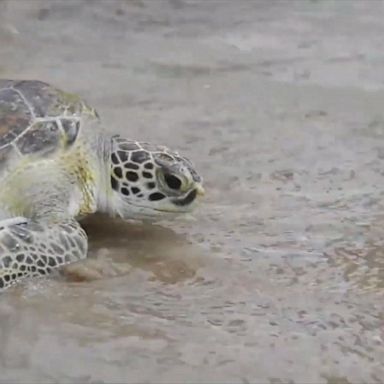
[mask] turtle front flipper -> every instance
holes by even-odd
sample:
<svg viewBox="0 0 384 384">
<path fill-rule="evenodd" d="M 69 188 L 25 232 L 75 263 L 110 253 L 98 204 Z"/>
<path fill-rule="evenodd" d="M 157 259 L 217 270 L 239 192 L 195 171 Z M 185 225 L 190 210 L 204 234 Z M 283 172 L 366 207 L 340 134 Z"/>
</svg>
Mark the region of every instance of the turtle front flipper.
<svg viewBox="0 0 384 384">
<path fill-rule="evenodd" d="M 52 223 L 29 221 L 15 224 L 8 219 L 0 222 L 0 291 L 27 277 L 46 275 L 54 268 L 84 259 L 86 257 L 88 245 L 86 233 L 75 220 L 70 219 L 56 223 Z"/>
</svg>

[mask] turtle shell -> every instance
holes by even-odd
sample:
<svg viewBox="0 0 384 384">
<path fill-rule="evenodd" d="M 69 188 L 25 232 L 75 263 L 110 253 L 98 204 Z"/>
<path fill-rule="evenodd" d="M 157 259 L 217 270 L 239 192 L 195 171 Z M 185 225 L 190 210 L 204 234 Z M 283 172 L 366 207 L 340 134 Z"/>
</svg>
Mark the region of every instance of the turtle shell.
<svg viewBox="0 0 384 384">
<path fill-rule="evenodd" d="M 0 80 L 0 152 L 4 154 L 12 145 L 21 155 L 34 154 L 45 154 L 70 147 L 75 143 L 79 135 L 82 119 L 87 118 L 97 119 L 97 112 L 88 106 L 79 96 L 61 91 L 46 83 L 39 81 Z"/>
</svg>

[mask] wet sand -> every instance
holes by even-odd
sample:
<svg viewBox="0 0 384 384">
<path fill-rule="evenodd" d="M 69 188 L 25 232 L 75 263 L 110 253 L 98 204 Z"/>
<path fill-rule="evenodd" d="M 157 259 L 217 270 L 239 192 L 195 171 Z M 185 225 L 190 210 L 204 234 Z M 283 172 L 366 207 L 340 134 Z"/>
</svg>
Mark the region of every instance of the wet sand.
<svg viewBox="0 0 384 384">
<path fill-rule="evenodd" d="M 138 139 L 164 143 L 190 156 L 204 177 L 208 196 L 192 216 L 151 226 L 125 224 L 99 216 L 84 223 L 91 239 L 90 259 L 77 268 L 90 279 L 76 278 L 76 273 L 30 282 L 7 291 L 0 298 L 0 382 L 35 383 L 66 382 L 215 383 L 384 383 L 384 242 L 383 238 L 384 116 L 384 75 L 383 64 L 384 6 L 382 2 L 326 1 L 134 1 L 9 1 L 0 3 L 0 78 L 36 78 L 80 94 L 97 108 L 107 129 Z"/>
</svg>

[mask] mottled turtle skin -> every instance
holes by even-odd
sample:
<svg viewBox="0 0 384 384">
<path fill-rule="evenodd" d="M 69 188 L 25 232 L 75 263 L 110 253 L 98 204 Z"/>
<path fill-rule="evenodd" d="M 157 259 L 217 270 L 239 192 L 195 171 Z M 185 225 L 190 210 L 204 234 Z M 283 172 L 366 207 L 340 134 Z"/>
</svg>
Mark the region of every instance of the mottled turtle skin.
<svg viewBox="0 0 384 384">
<path fill-rule="evenodd" d="M 87 254 L 88 243 L 86 234 L 77 221 L 81 217 L 100 211 L 125 220 L 132 219 L 153 220 L 190 211 L 195 205 L 198 196 L 203 193 L 202 180 L 189 160 L 163 146 L 140 142 L 105 133 L 96 111 L 85 103 L 79 96 L 64 92 L 46 83 L 39 81 L 0 80 L 0 291 L 27 277 L 46 275 L 54 268 L 84 259 Z"/>
</svg>

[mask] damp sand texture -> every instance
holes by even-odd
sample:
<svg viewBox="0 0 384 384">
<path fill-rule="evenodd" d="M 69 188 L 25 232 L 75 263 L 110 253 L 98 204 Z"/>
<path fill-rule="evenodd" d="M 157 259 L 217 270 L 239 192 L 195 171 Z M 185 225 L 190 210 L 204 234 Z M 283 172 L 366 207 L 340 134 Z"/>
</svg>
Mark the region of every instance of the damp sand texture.
<svg viewBox="0 0 384 384">
<path fill-rule="evenodd" d="M 81 267 L 90 277 L 87 282 L 58 276 L 34 281 L 8 291 L 0 296 L 0 382 L 125 383 L 384 383 L 384 205 L 383 200 L 384 170 L 384 38 L 384 6 L 382 2 L 344 1 L 160 1 L 19 1 L 0 1 L 0 78 L 39 79 L 79 94 L 98 110 L 106 129 L 129 137 L 169 145 L 188 155 L 204 176 L 207 195 L 199 209 L 191 217 L 145 226 L 96 217 L 84 223 L 90 237 L 90 257 Z"/>
</svg>

